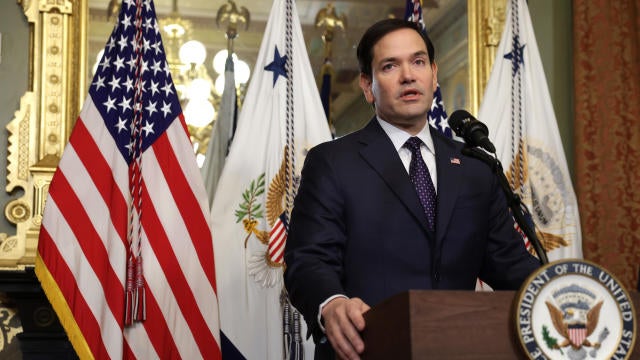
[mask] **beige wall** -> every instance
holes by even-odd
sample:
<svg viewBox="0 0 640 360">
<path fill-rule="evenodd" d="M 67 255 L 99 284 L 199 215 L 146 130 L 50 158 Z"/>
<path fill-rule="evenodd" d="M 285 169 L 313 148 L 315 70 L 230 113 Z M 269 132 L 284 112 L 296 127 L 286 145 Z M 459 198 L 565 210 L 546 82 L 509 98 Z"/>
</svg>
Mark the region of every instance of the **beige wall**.
<svg viewBox="0 0 640 360">
<path fill-rule="evenodd" d="M 528 4 L 547 81 L 558 124 L 559 130 L 572 179 L 574 175 L 573 128 L 574 119 L 573 102 L 573 70 L 572 59 L 573 55 L 572 38 L 572 0 L 529 0 Z"/>
</svg>

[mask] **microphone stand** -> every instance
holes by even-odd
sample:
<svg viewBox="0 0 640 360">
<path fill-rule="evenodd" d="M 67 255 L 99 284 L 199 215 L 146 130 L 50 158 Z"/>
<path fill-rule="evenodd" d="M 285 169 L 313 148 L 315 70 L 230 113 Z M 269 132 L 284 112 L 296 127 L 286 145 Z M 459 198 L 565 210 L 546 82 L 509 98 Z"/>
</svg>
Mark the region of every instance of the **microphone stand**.
<svg viewBox="0 0 640 360">
<path fill-rule="evenodd" d="M 513 192 L 504 173 L 500 161 L 480 148 L 467 146 L 462 149 L 462 154 L 476 158 L 486 163 L 496 175 L 507 199 L 507 202 L 512 212 L 515 219 L 531 243 L 539 259 L 543 265 L 549 262 L 545 251 L 533 228 L 526 219 L 526 215 L 530 216 L 527 208 L 521 201 L 520 197 Z"/>
</svg>

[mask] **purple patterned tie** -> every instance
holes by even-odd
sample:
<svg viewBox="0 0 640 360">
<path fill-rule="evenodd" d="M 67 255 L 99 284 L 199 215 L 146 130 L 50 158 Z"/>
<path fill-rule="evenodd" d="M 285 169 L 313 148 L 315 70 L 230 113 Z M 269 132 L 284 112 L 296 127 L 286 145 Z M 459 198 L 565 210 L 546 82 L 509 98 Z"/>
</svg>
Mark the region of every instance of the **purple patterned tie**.
<svg viewBox="0 0 640 360">
<path fill-rule="evenodd" d="M 420 149 L 422 142 L 418 137 L 410 137 L 404 145 L 404 146 L 410 150 L 412 154 L 409 170 L 410 179 L 414 185 L 417 192 L 424 211 L 427 218 L 428 225 L 431 230 L 434 230 L 436 209 L 436 192 L 428 169 L 422 157 Z"/>
</svg>

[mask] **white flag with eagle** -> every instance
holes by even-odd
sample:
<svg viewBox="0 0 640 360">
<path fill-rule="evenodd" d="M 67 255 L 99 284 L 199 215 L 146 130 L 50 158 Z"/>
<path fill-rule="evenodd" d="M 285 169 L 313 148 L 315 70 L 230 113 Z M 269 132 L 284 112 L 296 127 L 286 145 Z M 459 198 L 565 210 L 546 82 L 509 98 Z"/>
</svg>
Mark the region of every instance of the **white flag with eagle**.
<svg viewBox="0 0 640 360">
<path fill-rule="evenodd" d="M 297 187 L 297 181 L 307 150 L 319 143 L 330 140 L 331 136 L 307 53 L 295 4 L 292 0 L 275 0 L 268 21 L 251 80 L 238 121 L 238 125 L 225 166 L 222 172 L 212 206 L 212 221 L 219 300 L 223 358 L 228 358 L 234 355 L 248 359 L 274 359 L 293 358 L 300 349 L 301 342 L 306 341 L 306 329 L 301 316 L 282 303 L 282 259 L 288 219 Z M 313 345 L 310 340 L 303 345 L 306 359 L 313 358 Z"/>
<path fill-rule="evenodd" d="M 537 236 L 542 242 L 550 261 L 566 258 L 582 258 L 581 234 L 578 208 L 552 104 L 527 5 L 524 0 L 510 0 L 507 6 L 507 17 L 504 30 L 478 116 L 488 127 L 497 150 L 497 155 L 502 164 L 512 188 L 522 199 L 530 211 L 531 219 L 535 224 Z"/>
</svg>

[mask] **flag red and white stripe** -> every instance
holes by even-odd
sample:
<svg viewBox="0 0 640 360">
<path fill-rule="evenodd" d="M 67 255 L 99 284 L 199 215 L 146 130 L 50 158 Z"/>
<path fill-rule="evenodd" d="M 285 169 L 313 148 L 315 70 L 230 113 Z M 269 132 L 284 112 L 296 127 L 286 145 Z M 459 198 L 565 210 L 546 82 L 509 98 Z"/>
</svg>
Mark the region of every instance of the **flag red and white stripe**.
<svg viewBox="0 0 640 360">
<path fill-rule="evenodd" d="M 283 212 L 276 220 L 270 232 L 270 238 L 268 244 L 268 252 L 269 258 L 271 262 L 279 264 L 283 264 L 283 259 L 284 249 L 286 242 L 288 234 L 288 223 L 286 217 L 286 213 Z"/>
<path fill-rule="evenodd" d="M 573 346 L 577 348 L 581 347 L 584 341 L 586 340 L 587 336 L 587 330 L 585 326 L 581 325 L 582 326 L 571 327 L 571 326 L 568 328 L 569 338 Z"/>
<path fill-rule="evenodd" d="M 123 4 L 119 22 L 107 46 L 103 60 L 50 185 L 39 238 L 36 274 L 80 358 L 120 359 L 220 358 L 219 323 L 212 236 L 206 193 L 176 94 L 166 68 L 151 69 L 155 62 L 166 64 L 158 33 L 153 31 L 156 20 L 152 1 L 138 4 L 129 1 Z M 146 45 L 152 44 L 145 52 L 142 46 L 134 52 L 129 48 L 128 56 L 142 56 L 143 69 L 137 73 L 143 76 L 142 114 L 143 134 L 141 160 L 140 202 L 136 204 L 133 220 L 141 224 L 140 249 L 145 283 L 146 319 L 125 327 L 125 289 L 129 225 L 129 205 L 132 200 L 129 187 L 132 157 L 127 155 L 131 140 L 120 141 L 130 136 L 132 114 L 135 108 L 127 82 L 137 71 L 134 65 L 123 65 L 124 51 L 133 44 L 109 46 L 121 38 L 133 37 L 134 31 L 143 31 Z M 121 26 L 135 16 L 138 20 L 136 25 Z M 154 84 L 165 85 L 164 91 L 158 91 Z"/>
</svg>

